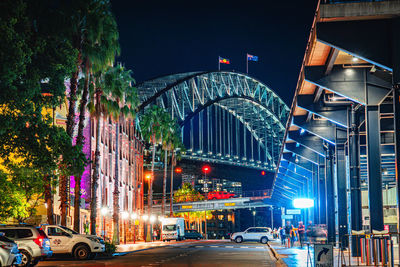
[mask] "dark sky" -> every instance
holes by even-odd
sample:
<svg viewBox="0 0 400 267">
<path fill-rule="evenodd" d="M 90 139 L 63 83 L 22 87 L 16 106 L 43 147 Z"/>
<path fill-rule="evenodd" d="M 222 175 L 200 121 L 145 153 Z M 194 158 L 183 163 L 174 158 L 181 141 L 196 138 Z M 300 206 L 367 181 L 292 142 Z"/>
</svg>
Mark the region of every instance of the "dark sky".
<svg viewBox="0 0 400 267">
<path fill-rule="evenodd" d="M 222 0 L 206 1 L 157 1 L 145 0 L 141 1 L 111 0 L 120 31 L 121 56 L 119 60 L 127 67 L 133 70 L 136 81 L 140 82 L 158 76 L 180 72 L 214 70 L 218 68 L 218 55 L 230 59 L 232 65 L 223 65 L 221 69 L 245 72 L 246 68 L 246 53 L 258 56 L 260 62 L 249 63 L 249 74 L 259 79 L 280 95 L 287 104 L 291 103 L 314 14 L 316 6 L 316 0 L 288 0 L 274 1 L 268 0 L 226 1 Z"/>
</svg>

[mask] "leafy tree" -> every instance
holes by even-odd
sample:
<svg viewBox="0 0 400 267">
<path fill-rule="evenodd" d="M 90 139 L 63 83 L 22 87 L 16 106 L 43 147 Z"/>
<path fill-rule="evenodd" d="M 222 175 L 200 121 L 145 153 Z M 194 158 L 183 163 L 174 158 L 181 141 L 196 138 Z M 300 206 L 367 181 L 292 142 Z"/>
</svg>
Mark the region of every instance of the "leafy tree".
<svg viewBox="0 0 400 267">
<path fill-rule="evenodd" d="M 62 156 L 70 153 L 73 159 L 64 163 L 79 166 L 84 165 L 78 153 L 72 153 L 72 145 L 65 147 L 65 143 L 71 144 L 71 140 L 62 128 L 54 127 L 49 113 L 54 107 L 61 104 L 65 95 L 65 87 L 64 82 L 73 69 L 77 52 L 66 37 L 64 33 L 65 23 L 57 6 L 51 0 L 25 0 L 6 0 L 0 2 L 0 58 L 0 62 L 4 63 L 0 68 L 0 119 L 3 123 L 0 128 L 0 155 L 8 181 L 19 179 L 20 182 L 30 185 L 31 178 L 37 174 L 41 175 L 45 183 L 45 191 L 51 190 L 51 179 L 59 163 L 68 159 Z M 29 197 L 32 191 L 25 189 L 25 197 Z M 46 202 L 51 196 L 51 192 L 45 192 Z M 22 204 L 21 200 L 15 208 L 20 209 Z M 18 161 L 18 168 L 15 167 L 15 161 Z M 15 218 L 22 217 L 13 213 Z M 13 191 L 8 191 L 11 197 Z M 40 196 L 38 193 L 31 196 Z M 37 187 L 30 186 L 26 189 Z M 49 221 L 53 218 L 49 216 Z"/>
<path fill-rule="evenodd" d="M 184 183 L 181 188 L 176 191 L 174 195 L 174 203 L 191 202 L 198 201 L 202 201 L 204 200 L 204 196 L 200 194 L 201 193 L 194 189 L 190 183 Z M 211 211 L 207 211 L 206 214 L 203 211 L 199 212 L 186 212 L 174 214 L 177 216 L 181 216 L 185 218 L 186 228 L 189 228 L 190 222 L 194 220 L 195 222 L 199 219 L 201 219 L 206 215 L 206 216 L 211 215 Z"/>
<path fill-rule="evenodd" d="M 174 195 L 174 203 L 189 202 L 200 201 L 204 200 L 204 196 L 200 194 L 201 193 L 194 189 L 190 183 L 184 183 L 181 188 L 176 191 Z"/>
</svg>

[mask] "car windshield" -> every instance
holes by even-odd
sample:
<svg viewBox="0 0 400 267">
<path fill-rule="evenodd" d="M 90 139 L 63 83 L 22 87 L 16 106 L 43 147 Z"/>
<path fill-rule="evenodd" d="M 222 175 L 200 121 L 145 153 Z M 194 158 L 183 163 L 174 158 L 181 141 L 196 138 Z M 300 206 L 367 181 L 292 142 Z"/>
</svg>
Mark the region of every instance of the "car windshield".
<svg viewBox="0 0 400 267">
<path fill-rule="evenodd" d="M 75 231 L 64 226 L 60 226 L 61 228 L 70 234 L 80 234 L 76 232 Z"/>
<path fill-rule="evenodd" d="M 176 229 L 176 225 L 164 225 L 163 227 L 163 231 L 175 231 Z"/>
</svg>

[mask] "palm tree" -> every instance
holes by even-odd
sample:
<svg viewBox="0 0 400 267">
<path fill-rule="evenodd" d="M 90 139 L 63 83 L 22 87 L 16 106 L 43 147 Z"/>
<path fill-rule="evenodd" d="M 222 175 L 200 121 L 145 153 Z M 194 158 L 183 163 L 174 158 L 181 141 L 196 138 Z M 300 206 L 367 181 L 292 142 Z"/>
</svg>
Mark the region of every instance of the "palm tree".
<svg viewBox="0 0 400 267">
<path fill-rule="evenodd" d="M 128 85 L 134 82 L 130 71 L 126 71 L 121 65 L 114 67 L 110 67 L 105 71 L 97 72 L 93 77 L 93 86 L 89 86 L 90 96 L 88 107 L 93 119 L 96 121 L 96 144 L 95 157 L 93 166 L 92 189 L 91 187 L 92 197 L 90 209 L 91 209 L 91 234 L 96 234 L 97 202 L 97 191 L 100 172 L 100 124 L 102 116 L 110 115 L 115 118 L 121 113 L 125 116 L 131 117 L 134 116 L 134 110 L 137 104 L 137 93 L 135 88 Z M 125 90 L 124 95 L 117 91 L 119 87 Z M 123 98 L 122 106 L 117 104 L 116 100 L 120 101 Z M 118 171 L 116 171 L 117 176 L 118 178 Z M 116 151 L 116 155 L 118 155 L 118 151 Z"/>
<path fill-rule="evenodd" d="M 164 124 L 163 138 L 162 143 L 163 141 L 164 159 L 164 166 L 163 189 L 162 208 L 162 212 L 163 216 L 165 214 L 166 196 L 167 169 L 168 161 L 168 155 L 169 153 L 176 144 L 176 137 L 180 135 L 180 131 L 178 129 L 176 121 L 173 119 L 171 117 L 167 112 L 163 117 L 163 126 Z M 171 160 L 171 167 L 173 170 L 173 165 Z"/>
<path fill-rule="evenodd" d="M 114 244 L 119 244 L 119 217 L 120 207 L 119 202 L 120 198 L 119 185 L 120 184 L 119 177 L 119 157 L 120 153 L 119 148 L 119 139 L 121 124 L 128 118 L 133 118 L 135 115 L 135 111 L 138 101 L 136 90 L 132 85 L 135 82 L 131 75 L 133 73 L 129 70 L 125 70 L 121 64 L 119 64 L 115 67 L 110 69 L 105 77 L 105 81 L 106 85 L 109 104 L 108 105 L 108 112 L 114 120 L 116 125 L 115 154 L 115 176 L 113 198 L 113 221 L 114 225 L 113 240 Z"/>
<path fill-rule="evenodd" d="M 85 141 L 83 135 L 83 131 L 85 126 L 87 102 L 88 102 L 90 76 L 92 72 L 97 72 L 113 64 L 115 56 L 119 55 L 118 30 L 115 19 L 111 11 L 110 3 L 107 1 L 89 1 L 89 8 L 86 15 L 87 22 L 86 26 L 86 30 L 82 37 L 82 48 L 80 53 L 84 60 L 82 67 L 85 71 L 85 75 L 81 84 L 83 84 L 82 96 L 80 102 L 80 107 L 78 128 L 78 132 L 76 142 L 76 146 L 83 146 Z M 81 175 L 75 177 L 75 183 L 74 222 L 74 230 L 79 232 L 80 221 L 81 179 Z"/>
<path fill-rule="evenodd" d="M 172 135 L 172 139 L 170 143 L 171 157 L 171 171 L 170 192 L 170 217 L 174 216 L 173 215 L 173 208 L 172 210 L 173 202 L 173 186 L 174 172 L 174 168 L 176 165 L 176 161 L 180 159 L 181 154 L 184 150 L 184 146 L 181 138 L 179 129 L 175 123 L 176 130 L 174 135 Z"/>
<path fill-rule="evenodd" d="M 166 111 L 163 109 L 155 105 L 152 106 L 152 107 L 146 110 L 140 122 L 140 127 L 143 138 L 148 142 L 152 144 L 152 150 L 151 177 L 149 182 L 148 195 L 148 211 L 150 215 L 152 213 L 153 191 L 154 167 L 156 151 L 156 145 L 162 143 L 163 132 L 165 131 L 164 119 Z M 150 225 L 148 225 L 148 235 L 147 239 L 150 239 L 151 233 Z"/>
</svg>

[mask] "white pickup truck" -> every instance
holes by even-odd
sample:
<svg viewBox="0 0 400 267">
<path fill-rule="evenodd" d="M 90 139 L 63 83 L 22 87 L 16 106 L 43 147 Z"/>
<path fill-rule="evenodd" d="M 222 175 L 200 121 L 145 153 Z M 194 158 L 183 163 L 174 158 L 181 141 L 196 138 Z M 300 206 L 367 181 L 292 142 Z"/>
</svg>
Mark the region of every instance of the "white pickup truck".
<svg viewBox="0 0 400 267">
<path fill-rule="evenodd" d="M 93 257 L 97 254 L 105 251 L 105 244 L 104 240 L 100 237 L 94 235 L 90 235 L 80 234 L 66 227 L 59 225 L 41 225 L 41 226 L 47 235 L 50 240 L 50 244 L 53 254 L 61 254 L 70 253 L 77 259 L 84 260 Z"/>
</svg>

